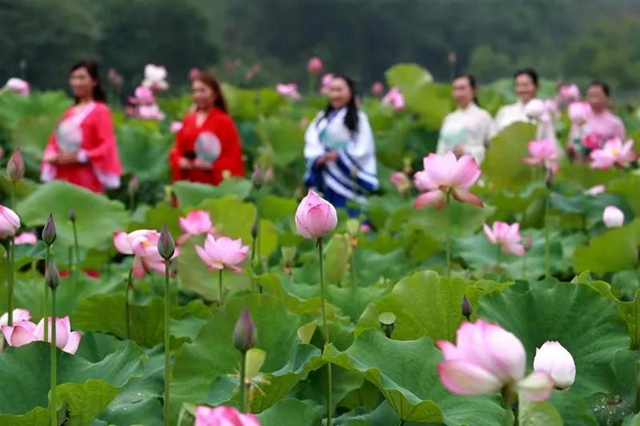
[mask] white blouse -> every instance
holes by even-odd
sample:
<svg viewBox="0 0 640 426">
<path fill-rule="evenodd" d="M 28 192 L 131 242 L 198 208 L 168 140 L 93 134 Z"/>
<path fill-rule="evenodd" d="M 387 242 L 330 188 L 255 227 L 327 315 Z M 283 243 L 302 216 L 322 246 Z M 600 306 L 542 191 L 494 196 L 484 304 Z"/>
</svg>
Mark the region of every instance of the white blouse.
<svg viewBox="0 0 640 426">
<path fill-rule="evenodd" d="M 514 104 L 503 106 L 498 112 L 495 119 L 495 127 L 497 134 L 507 127 L 516 122 L 536 123 L 528 117 L 525 111 L 526 104 L 521 101 L 519 101 Z M 558 142 L 556 136 L 552 118 L 545 112 L 538 124 L 537 128 L 536 139 L 549 139 Z"/>
<path fill-rule="evenodd" d="M 437 154 L 444 154 L 458 146 L 466 153 L 474 157 L 479 165 L 483 161 L 486 148 L 493 134 L 493 125 L 491 115 L 485 110 L 479 107 L 475 103 L 471 103 L 464 109 L 460 108 L 446 116 L 443 122 L 440 132 L 437 149 Z"/>
</svg>

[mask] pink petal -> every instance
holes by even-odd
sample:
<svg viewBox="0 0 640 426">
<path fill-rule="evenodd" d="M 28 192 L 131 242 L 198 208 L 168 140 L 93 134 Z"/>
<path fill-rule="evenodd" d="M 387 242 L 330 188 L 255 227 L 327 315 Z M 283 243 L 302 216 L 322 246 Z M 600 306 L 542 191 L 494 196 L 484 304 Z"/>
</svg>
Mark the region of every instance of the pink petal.
<svg viewBox="0 0 640 426">
<path fill-rule="evenodd" d="M 485 223 L 484 225 L 483 223 L 483 229 L 486 236 L 489 242 L 493 244 L 496 244 L 497 242 L 496 235 L 495 237 L 494 233 L 490 227 Z"/>
<path fill-rule="evenodd" d="M 482 201 L 479 197 L 472 193 L 462 189 L 454 188 L 452 191 L 453 198 L 461 202 L 469 203 L 475 205 L 479 207 L 483 207 Z"/>
<path fill-rule="evenodd" d="M 464 189 L 468 189 L 474 185 L 480 176 L 481 174 L 475 159 L 469 155 L 463 155 L 457 162 L 454 169 L 451 180 L 451 185 L 456 188 Z"/>
<path fill-rule="evenodd" d="M 120 253 L 130 255 L 134 253 L 131 247 L 128 234 L 125 232 L 118 232 L 114 234 L 113 242 L 116 248 Z"/>
<path fill-rule="evenodd" d="M 544 401 L 550 397 L 554 386 L 554 381 L 549 375 L 543 372 L 534 372 L 517 383 L 516 388 L 521 395 L 532 401 L 537 402 Z"/>
<path fill-rule="evenodd" d="M 439 190 L 434 190 L 425 193 L 417 197 L 414 203 L 414 208 L 419 209 L 426 207 L 430 205 L 434 205 L 438 209 L 443 207 L 446 203 L 446 198 L 444 192 Z"/>
<path fill-rule="evenodd" d="M 144 277 L 146 272 L 143 263 L 142 258 L 138 256 L 136 256 L 133 261 L 132 268 L 133 274 L 135 278 L 140 279 Z"/>
<path fill-rule="evenodd" d="M 438 373 L 441 381 L 446 389 L 454 393 L 462 395 L 479 395 L 498 392 L 502 388 L 503 384 L 499 379 L 487 371 L 475 365 L 462 361 L 446 361 L 438 364 Z"/>
<path fill-rule="evenodd" d="M 80 342 L 82 336 L 80 332 L 74 331 L 69 334 L 69 338 L 65 347 L 61 349 L 63 350 L 63 351 L 71 354 L 75 354 L 79 346 Z"/>
</svg>

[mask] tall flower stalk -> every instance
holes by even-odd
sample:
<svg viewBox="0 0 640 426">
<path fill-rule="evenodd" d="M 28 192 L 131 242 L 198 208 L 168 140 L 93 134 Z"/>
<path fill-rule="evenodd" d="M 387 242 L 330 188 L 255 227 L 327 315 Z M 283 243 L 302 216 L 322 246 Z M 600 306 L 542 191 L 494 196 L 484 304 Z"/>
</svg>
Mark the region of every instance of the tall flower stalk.
<svg viewBox="0 0 640 426">
<path fill-rule="evenodd" d="M 46 246 L 45 269 L 45 275 L 51 263 L 51 248 L 57 237 L 55 222 L 52 214 L 50 213 L 42 233 L 42 239 Z M 48 318 L 49 293 L 50 289 L 45 280 L 44 291 L 43 318 Z M 44 340 L 47 341 L 49 331 L 47 326 L 44 329 Z"/>
<path fill-rule="evenodd" d="M 71 209 L 69 212 L 69 219 L 72 225 L 73 234 L 74 242 L 72 262 L 71 266 L 74 279 L 74 282 L 77 281 L 79 270 L 79 262 L 80 264 L 79 255 L 79 246 L 75 210 Z"/>
<path fill-rule="evenodd" d="M 164 303 L 164 395 L 164 425 L 169 426 L 170 388 L 171 371 L 170 354 L 170 286 L 170 264 L 175 252 L 175 242 L 165 224 L 159 238 L 157 247 L 158 252 L 165 262 L 165 280 Z"/>
<path fill-rule="evenodd" d="M 44 318 L 44 329 L 47 330 L 50 324 L 51 329 L 50 362 L 50 384 L 51 406 L 50 412 L 51 426 L 58 426 L 56 389 L 57 385 L 57 337 L 56 302 L 56 292 L 60 278 L 58 270 L 54 262 L 50 261 L 47 265 L 45 277 L 45 283 L 51 290 L 51 315 L 50 319 Z"/>
<path fill-rule="evenodd" d="M 233 342 L 235 347 L 240 351 L 242 356 L 240 370 L 240 411 L 244 413 L 248 411 L 246 397 L 246 374 L 247 352 L 252 348 L 253 348 L 257 339 L 257 331 L 254 324 L 248 309 L 245 307 L 242 312 L 236 323 L 233 334 Z"/>
<path fill-rule="evenodd" d="M 8 243 L 7 258 L 8 268 L 7 275 L 8 297 L 8 324 L 10 327 L 13 323 L 13 299 L 15 278 L 14 263 L 14 247 L 15 249 L 14 238 L 15 234 L 20 226 L 20 220 L 16 213 L 12 209 L 16 209 L 15 193 L 16 191 L 16 183 L 24 178 L 25 170 L 25 166 L 21 152 L 18 147 L 9 159 L 6 169 L 6 175 L 10 183 L 10 209 L 4 209 L 2 212 L 3 223 L 2 230 L 3 237 L 9 237 Z"/>
</svg>

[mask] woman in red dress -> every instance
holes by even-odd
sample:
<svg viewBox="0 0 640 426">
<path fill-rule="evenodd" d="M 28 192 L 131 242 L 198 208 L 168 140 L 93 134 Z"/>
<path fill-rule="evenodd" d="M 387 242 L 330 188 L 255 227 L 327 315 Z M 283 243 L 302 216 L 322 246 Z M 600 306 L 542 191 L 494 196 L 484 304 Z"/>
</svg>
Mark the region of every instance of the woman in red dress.
<svg viewBox="0 0 640 426">
<path fill-rule="evenodd" d="M 176 135 L 175 144 L 170 153 L 169 160 L 173 176 L 173 181 L 185 180 L 202 183 L 217 185 L 227 176 L 244 176 L 244 167 L 242 157 L 242 150 L 238 133 L 232 118 L 228 115 L 226 102 L 221 91 L 220 84 L 213 75 L 206 73 L 201 73 L 192 82 L 192 94 L 196 109 L 188 114 L 183 120 L 181 129 Z"/>
<path fill-rule="evenodd" d="M 72 67 L 69 81 L 75 100 L 75 105 L 66 111 L 56 130 L 51 136 L 44 152 L 40 178 L 45 182 L 57 179 L 64 180 L 97 193 L 103 192 L 105 188 L 114 189 L 119 187 L 122 170 L 110 111 L 106 104 L 106 97 L 99 80 L 97 63 L 91 61 L 82 61 Z"/>
</svg>

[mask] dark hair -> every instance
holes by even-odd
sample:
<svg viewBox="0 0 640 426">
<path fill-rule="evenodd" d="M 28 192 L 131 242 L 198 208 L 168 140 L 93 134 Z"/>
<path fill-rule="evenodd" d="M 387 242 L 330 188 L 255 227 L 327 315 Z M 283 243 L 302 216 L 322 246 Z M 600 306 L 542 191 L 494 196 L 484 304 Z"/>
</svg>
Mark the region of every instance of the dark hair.
<svg viewBox="0 0 640 426">
<path fill-rule="evenodd" d="M 592 82 L 589 86 L 590 87 L 600 87 L 607 97 L 608 99 L 610 96 L 610 86 L 606 83 L 605 82 L 596 80 Z"/>
<path fill-rule="evenodd" d="M 215 107 L 226 113 L 228 112 L 227 103 L 225 98 L 222 92 L 220 83 L 216 77 L 212 74 L 207 72 L 202 72 L 192 81 L 199 81 L 210 88 L 214 92 L 215 96 L 214 107 Z"/>
<path fill-rule="evenodd" d="M 350 97 L 346 105 L 347 111 L 344 120 L 345 126 L 353 133 L 357 132 L 359 125 L 357 104 L 355 82 L 350 78 L 343 75 L 335 75 L 333 79 L 342 79 L 348 86 L 350 93 Z M 326 119 L 334 109 L 330 102 L 326 108 L 324 116 Z"/>
<path fill-rule="evenodd" d="M 514 75 L 514 80 L 521 75 L 525 75 L 529 76 L 536 87 L 540 86 L 539 85 L 539 78 L 538 73 L 534 70 L 530 68 L 524 68 L 526 69 L 521 69 L 515 72 Z"/>
<path fill-rule="evenodd" d="M 456 79 L 466 78 L 469 83 L 470 86 L 475 92 L 477 88 L 477 85 L 475 77 L 471 74 L 458 74 L 454 77 L 453 81 L 458 80 Z M 480 105 L 476 94 L 474 94 L 473 101 L 478 107 Z"/>
<path fill-rule="evenodd" d="M 84 68 L 95 83 L 92 94 L 93 100 L 100 102 L 106 102 L 106 95 L 104 90 L 101 85 L 101 82 L 99 76 L 99 68 L 97 62 L 90 60 L 84 60 L 78 62 L 72 66 L 70 74 L 76 71 L 76 70 Z M 78 103 L 79 99 L 76 97 L 74 102 Z"/>
</svg>

